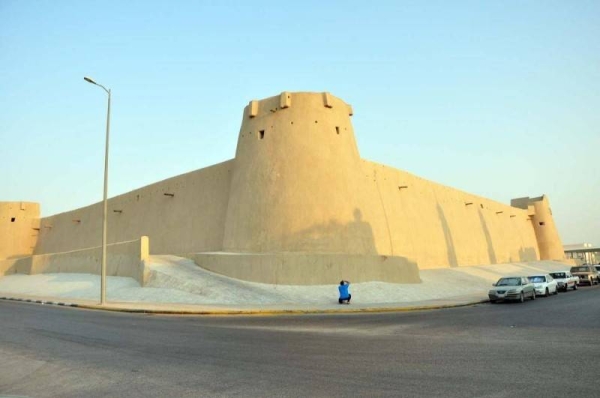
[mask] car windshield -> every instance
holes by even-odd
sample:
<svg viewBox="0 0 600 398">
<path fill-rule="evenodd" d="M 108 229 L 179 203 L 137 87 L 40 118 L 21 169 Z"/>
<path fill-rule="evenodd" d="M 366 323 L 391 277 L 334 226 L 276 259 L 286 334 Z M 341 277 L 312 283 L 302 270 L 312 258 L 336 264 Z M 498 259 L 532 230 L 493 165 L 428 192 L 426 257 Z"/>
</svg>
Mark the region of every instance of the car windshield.
<svg viewBox="0 0 600 398">
<path fill-rule="evenodd" d="M 575 267 L 571 268 L 571 271 L 574 272 L 585 272 L 589 271 L 588 267 L 582 266 L 578 266 L 580 267 Z"/>
<path fill-rule="evenodd" d="M 546 281 L 546 278 L 543 276 L 530 276 L 532 277 L 528 277 L 529 281 L 533 283 L 541 283 Z"/>
<path fill-rule="evenodd" d="M 521 279 L 519 278 L 502 278 L 498 281 L 497 286 L 519 286 L 521 283 Z"/>
<path fill-rule="evenodd" d="M 558 272 L 554 273 L 549 274 L 554 278 L 558 278 L 558 279 L 562 278 L 566 278 L 566 274 L 561 272 Z"/>
</svg>

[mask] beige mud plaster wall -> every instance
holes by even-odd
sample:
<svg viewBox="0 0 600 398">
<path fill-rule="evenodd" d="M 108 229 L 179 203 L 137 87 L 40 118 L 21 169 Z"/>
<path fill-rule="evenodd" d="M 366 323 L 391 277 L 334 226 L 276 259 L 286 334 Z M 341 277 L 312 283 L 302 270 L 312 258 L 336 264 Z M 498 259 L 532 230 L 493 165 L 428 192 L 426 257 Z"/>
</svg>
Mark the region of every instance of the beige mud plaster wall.
<svg viewBox="0 0 600 398">
<path fill-rule="evenodd" d="M 397 255 L 415 259 L 421 269 L 519 261 L 529 261 L 538 259 L 537 241 L 526 211 L 429 181 L 409 173 L 379 164 L 362 160 L 362 185 L 364 222 L 371 226 L 378 254 Z"/>
<path fill-rule="evenodd" d="M 110 199 L 108 205 L 108 242 L 112 243 L 132 240 L 147 235 L 152 242 L 152 253 L 171 253 L 221 250 L 225 213 L 227 206 L 232 160 L 219 164 L 168 179 Z M 93 205 L 41 219 L 40 238 L 34 254 L 54 253 L 92 247 L 101 245 L 102 217 L 102 202 Z"/>
<path fill-rule="evenodd" d="M 0 202 L 0 259 L 13 258 L 27 256 L 32 254 L 37 240 L 39 225 L 40 208 L 38 203 L 24 202 Z"/>
</svg>

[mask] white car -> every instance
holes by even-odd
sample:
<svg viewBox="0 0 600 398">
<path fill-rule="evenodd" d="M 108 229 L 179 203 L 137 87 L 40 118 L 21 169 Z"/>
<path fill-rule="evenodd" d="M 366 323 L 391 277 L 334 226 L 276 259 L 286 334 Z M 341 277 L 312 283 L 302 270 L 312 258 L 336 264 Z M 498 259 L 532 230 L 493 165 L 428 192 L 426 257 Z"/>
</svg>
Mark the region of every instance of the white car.
<svg viewBox="0 0 600 398">
<path fill-rule="evenodd" d="M 558 286 L 557 281 L 548 274 L 543 274 L 537 275 L 528 276 L 529 281 L 534 284 L 536 295 L 547 296 L 551 294 L 558 294 Z"/>
<path fill-rule="evenodd" d="M 568 291 L 569 288 L 576 290 L 578 289 L 579 278 L 574 276 L 568 271 L 557 271 L 555 272 L 551 272 L 550 274 L 558 284 L 558 289 L 561 290 Z"/>
</svg>

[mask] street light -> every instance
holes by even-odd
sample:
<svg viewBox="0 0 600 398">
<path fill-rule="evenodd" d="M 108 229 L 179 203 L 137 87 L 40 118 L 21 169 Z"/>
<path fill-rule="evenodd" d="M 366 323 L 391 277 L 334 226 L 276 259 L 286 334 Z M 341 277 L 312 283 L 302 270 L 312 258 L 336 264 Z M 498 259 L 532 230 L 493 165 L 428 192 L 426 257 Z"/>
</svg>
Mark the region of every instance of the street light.
<svg viewBox="0 0 600 398">
<path fill-rule="evenodd" d="M 107 247 L 107 194 L 108 172 L 109 137 L 110 119 L 111 97 L 111 90 L 106 88 L 100 84 L 96 83 L 93 79 L 84 76 L 84 80 L 100 87 L 108 94 L 108 105 L 107 112 L 106 133 L 105 156 L 104 179 L 103 204 L 103 217 L 102 246 L 101 269 L 101 299 L 100 304 L 105 306 L 106 300 L 106 269 Z"/>
</svg>

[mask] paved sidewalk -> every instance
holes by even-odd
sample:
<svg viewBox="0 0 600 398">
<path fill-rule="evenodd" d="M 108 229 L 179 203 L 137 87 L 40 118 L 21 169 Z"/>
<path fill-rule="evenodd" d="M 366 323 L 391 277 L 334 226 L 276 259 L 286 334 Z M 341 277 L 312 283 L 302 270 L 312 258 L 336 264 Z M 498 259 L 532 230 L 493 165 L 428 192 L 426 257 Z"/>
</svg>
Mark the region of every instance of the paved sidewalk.
<svg viewBox="0 0 600 398">
<path fill-rule="evenodd" d="M 429 310 L 467 306 L 487 302 L 487 298 L 476 295 L 462 296 L 444 299 L 429 300 L 407 303 L 389 304 L 325 304 L 317 305 L 287 304 L 256 306 L 250 305 L 229 306 L 225 305 L 206 305 L 162 303 L 122 302 L 108 302 L 104 305 L 100 305 L 98 301 L 75 299 L 59 299 L 47 297 L 16 295 L 8 295 L 0 294 L 0 300 L 28 302 L 44 305 L 52 305 L 81 308 L 95 310 L 136 313 L 195 315 L 262 315 L 295 314 L 342 313 L 395 312 Z"/>
<path fill-rule="evenodd" d="M 353 296 L 351 305 L 338 305 L 337 300 L 337 285 L 301 286 L 273 285 L 255 283 L 237 280 L 203 270 L 189 260 L 173 256 L 153 256 L 150 265 L 151 276 L 148 284 L 142 288 L 133 278 L 107 277 L 107 305 L 99 306 L 100 280 L 98 275 L 80 274 L 69 274 L 9 275 L 0 278 L 0 298 L 25 300 L 45 304 L 65 305 L 90 309 L 133 312 L 173 314 L 261 314 L 380 312 L 434 309 L 470 305 L 487 301 L 487 293 L 492 283 L 507 275 L 533 275 L 571 268 L 568 264 L 550 261 L 544 261 L 421 270 L 422 284 L 398 284 L 378 282 L 353 283 L 350 288 Z"/>
</svg>

